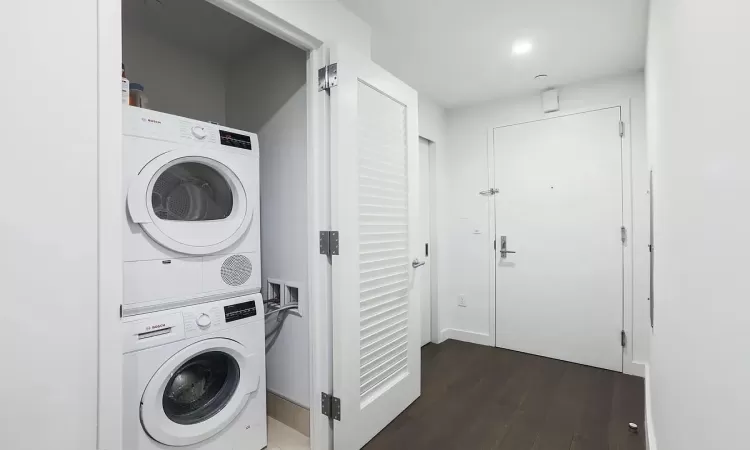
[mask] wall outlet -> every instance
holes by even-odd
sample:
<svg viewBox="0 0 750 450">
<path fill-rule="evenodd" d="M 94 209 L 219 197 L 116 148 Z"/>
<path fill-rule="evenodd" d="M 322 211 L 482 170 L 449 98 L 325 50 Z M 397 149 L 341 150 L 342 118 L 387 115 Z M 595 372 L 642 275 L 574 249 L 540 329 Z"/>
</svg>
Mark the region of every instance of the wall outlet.
<svg viewBox="0 0 750 450">
<path fill-rule="evenodd" d="M 462 307 L 466 307 L 467 305 L 466 300 L 464 295 L 459 295 L 458 298 L 458 306 Z"/>
</svg>

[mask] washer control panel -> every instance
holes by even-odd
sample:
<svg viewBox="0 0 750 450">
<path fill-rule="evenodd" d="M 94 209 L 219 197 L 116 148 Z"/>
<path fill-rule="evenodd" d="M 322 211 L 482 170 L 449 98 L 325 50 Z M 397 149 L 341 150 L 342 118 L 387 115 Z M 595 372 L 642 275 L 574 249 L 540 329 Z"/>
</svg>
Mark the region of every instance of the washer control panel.
<svg viewBox="0 0 750 450">
<path fill-rule="evenodd" d="M 257 313 L 255 303 L 255 301 L 250 301 L 246 302 L 224 306 L 224 312 L 225 320 L 227 323 L 255 316 Z"/>
<path fill-rule="evenodd" d="M 263 314 L 258 314 L 258 307 L 262 308 L 262 298 L 259 293 L 229 299 L 197 304 L 169 310 L 140 315 L 132 316 L 123 319 L 123 348 L 125 353 L 161 345 L 206 334 L 212 333 L 235 326 L 241 326 L 249 322 L 263 320 Z"/>
<path fill-rule="evenodd" d="M 183 312 L 183 320 L 186 337 L 192 337 L 207 332 L 215 331 L 224 327 L 226 323 L 223 315 L 222 306 L 209 303 L 207 304 L 201 304 L 186 308 Z"/>
</svg>

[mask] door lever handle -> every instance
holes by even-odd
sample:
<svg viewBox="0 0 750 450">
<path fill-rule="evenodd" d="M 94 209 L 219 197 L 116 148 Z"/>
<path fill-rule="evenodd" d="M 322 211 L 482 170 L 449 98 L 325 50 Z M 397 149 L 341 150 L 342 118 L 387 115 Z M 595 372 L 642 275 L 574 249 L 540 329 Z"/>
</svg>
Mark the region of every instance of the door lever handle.
<svg viewBox="0 0 750 450">
<path fill-rule="evenodd" d="M 500 250 L 499 250 L 501 259 L 502 258 L 506 258 L 508 253 L 509 254 L 514 254 L 517 252 L 507 250 L 507 237 L 505 236 L 501 236 L 500 243 Z"/>
<path fill-rule="evenodd" d="M 417 268 L 426 264 L 425 260 L 420 262 L 416 257 L 412 262 L 412 266 L 413 268 Z"/>
</svg>

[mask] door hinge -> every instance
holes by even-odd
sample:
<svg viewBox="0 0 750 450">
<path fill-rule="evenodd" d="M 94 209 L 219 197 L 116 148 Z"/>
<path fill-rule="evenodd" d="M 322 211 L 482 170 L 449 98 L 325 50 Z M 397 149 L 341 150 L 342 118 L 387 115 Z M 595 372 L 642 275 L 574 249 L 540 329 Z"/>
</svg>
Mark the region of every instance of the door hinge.
<svg viewBox="0 0 750 450">
<path fill-rule="evenodd" d="M 622 226 L 621 229 L 621 241 L 624 246 L 627 242 L 627 230 L 625 226 Z"/>
<path fill-rule="evenodd" d="M 122 303 L 119 307 L 119 313 L 121 319 L 123 316 L 123 306 Z"/>
<path fill-rule="evenodd" d="M 429 257 L 429 244 L 427 243 L 425 243 L 425 257 Z"/>
<path fill-rule="evenodd" d="M 620 121 L 619 124 L 619 135 L 620 137 L 624 137 L 625 131 L 625 125 L 623 121 Z"/>
<path fill-rule="evenodd" d="M 332 395 L 323 392 L 321 395 L 321 401 L 322 413 L 328 417 L 335 420 L 341 421 L 341 406 L 340 399 Z"/>
<path fill-rule="evenodd" d="M 318 70 L 319 81 L 318 79 L 319 87 L 319 91 L 330 90 L 330 88 L 334 87 L 338 85 L 337 68 L 337 62 L 326 66 Z"/>
<path fill-rule="evenodd" d="M 624 330 L 621 330 L 621 344 L 622 348 L 625 348 L 627 343 L 627 338 L 626 334 Z"/>
<path fill-rule="evenodd" d="M 339 231 L 320 231 L 319 242 L 320 254 L 329 255 L 327 256 L 339 255 Z"/>
</svg>

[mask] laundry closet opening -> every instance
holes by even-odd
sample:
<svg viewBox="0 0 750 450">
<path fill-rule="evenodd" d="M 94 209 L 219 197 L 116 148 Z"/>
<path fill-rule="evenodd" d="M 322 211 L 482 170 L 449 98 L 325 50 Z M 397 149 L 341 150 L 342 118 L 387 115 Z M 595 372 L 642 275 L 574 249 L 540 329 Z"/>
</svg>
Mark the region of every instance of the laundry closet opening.
<svg viewBox="0 0 750 450">
<path fill-rule="evenodd" d="M 130 203 L 136 176 L 153 169 L 152 182 L 143 188 L 150 194 L 142 209 L 153 230 L 140 223 L 136 206 L 129 210 L 124 253 L 124 304 L 126 316 L 154 310 L 158 301 L 174 299 L 173 306 L 231 298 L 232 293 L 262 292 L 265 309 L 283 309 L 265 318 L 267 410 L 269 417 L 269 448 L 274 446 L 275 433 L 294 432 L 281 438 L 309 447 L 310 411 L 309 324 L 306 281 L 308 268 L 307 153 L 307 52 L 204 0 L 122 0 L 123 115 L 124 119 L 124 194 Z M 249 169 L 241 159 L 222 161 L 190 153 L 190 146 L 182 146 L 181 136 L 189 136 L 190 144 L 225 145 L 234 154 L 258 151 L 258 176 L 243 179 L 241 172 Z M 152 131 L 141 147 L 128 143 L 128 130 L 172 126 L 168 131 Z M 148 154 L 162 140 L 176 142 L 164 151 L 183 152 L 179 160 L 161 161 L 162 154 Z M 165 247 L 164 256 L 138 254 L 139 245 L 150 250 Z M 259 232 L 259 248 L 249 250 L 246 241 Z M 219 442 L 232 425 L 221 425 L 227 427 L 211 438 Z M 127 163 L 133 154 L 144 158 L 143 164 Z M 128 234 L 142 238 L 138 244 L 129 245 Z M 138 413 L 125 410 L 124 421 Z M 135 126 L 128 120 L 144 122 Z"/>
</svg>

